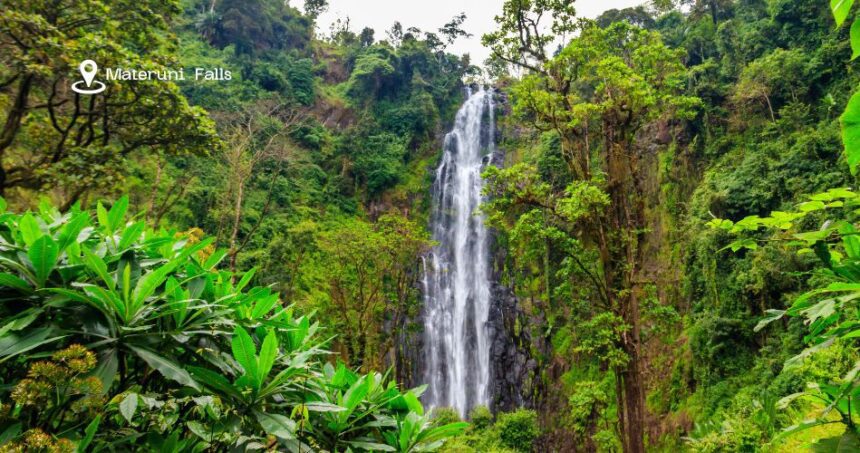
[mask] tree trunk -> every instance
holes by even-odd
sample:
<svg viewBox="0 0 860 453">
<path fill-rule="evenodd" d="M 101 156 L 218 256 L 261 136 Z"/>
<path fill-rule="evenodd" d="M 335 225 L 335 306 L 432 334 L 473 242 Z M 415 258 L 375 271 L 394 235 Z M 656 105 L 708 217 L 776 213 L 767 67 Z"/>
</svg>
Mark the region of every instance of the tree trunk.
<svg viewBox="0 0 860 453">
<path fill-rule="evenodd" d="M 6 149 L 13 143 L 27 109 L 27 104 L 34 79 L 34 75 L 26 75 L 20 82 L 14 101 L 8 114 L 0 137 L 0 195 L 3 195 L 6 187 L 7 173 L 2 161 Z"/>
<path fill-rule="evenodd" d="M 643 258 L 640 245 L 643 230 L 646 225 L 642 189 L 639 179 L 639 162 L 631 143 L 627 140 L 618 141 L 618 137 L 626 138 L 623 132 L 616 136 L 614 127 L 607 126 L 606 143 L 615 143 L 607 149 L 605 165 L 607 170 L 610 205 L 607 215 L 609 230 L 621 234 L 614 245 L 607 244 L 609 257 L 603 263 L 607 288 L 613 295 L 615 311 L 630 329 L 622 333 L 618 345 L 629 359 L 626 365 L 615 370 L 619 420 L 624 451 L 628 453 L 645 453 L 644 437 L 645 407 L 640 368 L 640 326 L 639 303 L 636 285 L 636 276 L 641 268 Z"/>
<path fill-rule="evenodd" d="M 32 85 L 34 78 L 32 75 L 27 75 L 21 80 L 11 108 L 7 116 L 0 138 L 0 156 L 13 142 L 27 109 L 27 104 Z"/>
<path fill-rule="evenodd" d="M 624 397 L 623 416 L 627 422 L 625 435 L 626 453 L 645 453 L 644 437 L 645 415 L 644 393 L 640 371 L 639 343 L 637 338 L 630 338 L 626 335 L 623 347 L 629 359 L 627 366 L 620 373 Z M 630 337 L 634 336 L 631 331 Z"/>
<path fill-rule="evenodd" d="M 237 185 L 237 193 L 235 202 L 233 224 L 230 239 L 230 271 L 235 274 L 238 252 L 237 241 L 241 220 L 241 215 L 244 192 L 244 182 L 239 182 Z"/>
</svg>

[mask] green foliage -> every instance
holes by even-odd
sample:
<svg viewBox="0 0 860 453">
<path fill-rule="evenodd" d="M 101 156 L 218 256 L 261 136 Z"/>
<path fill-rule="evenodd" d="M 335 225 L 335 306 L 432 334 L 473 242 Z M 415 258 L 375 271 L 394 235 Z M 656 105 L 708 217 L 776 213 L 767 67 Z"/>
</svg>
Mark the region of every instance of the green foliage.
<svg viewBox="0 0 860 453">
<path fill-rule="evenodd" d="M 320 233 L 316 238 L 316 244 L 321 255 L 318 260 L 308 262 L 302 269 L 311 285 L 328 291 L 314 293 L 308 304 L 331 322 L 333 328 L 345 335 L 339 340 L 345 351 L 345 359 L 354 364 L 370 369 L 380 366 L 381 352 L 394 345 L 399 329 L 406 328 L 405 321 L 417 315 L 419 306 L 415 288 L 414 257 L 427 250 L 430 245 L 428 234 L 413 222 L 396 215 L 384 215 L 375 223 L 351 219 L 340 219 L 336 225 Z M 387 322 L 393 323 L 393 332 L 384 335 L 382 325 Z M 396 347 L 398 354 L 405 352 Z"/>
<path fill-rule="evenodd" d="M 368 97 L 373 98 L 377 96 L 389 78 L 395 75 L 395 55 L 389 47 L 378 45 L 370 48 L 357 58 L 354 69 L 350 75 L 348 83 L 347 94 L 354 99 L 359 101 Z"/>
<path fill-rule="evenodd" d="M 214 126 L 202 109 L 190 105 L 174 83 L 156 80 L 135 81 L 133 88 L 121 82 L 105 81 L 107 90 L 98 96 L 79 96 L 63 88 L 72 84 L 80 61 L 93 59 L 103 68 L 127 68 L 159 72 L 177 66 L 168 23 L 179 11 L 176 1 L 87 0 L 69 4 L 52 2 L 20 2 L 13 8 L 5 8 L 0 15 L 0 34 L 17 37 L 0 47 L 0 79 L 3 83 L 0 101 L 5 118 L 0 140 L 0 152 L 3 156 L 3 170 L 0 174 L 0 190 L 14 189 L 25 194 L 51 187 L 63 188 L 55 196 L 69 206 L 88 190 L 111 189 L 124 178 L 129 156 L 137 153 L 179 155 L 204 154 L 220 145 Z"/>
<path fill-rule="evenodd" d="M 532 446 L 539 433 L 537 422 L 537 415 L 534 411 L 526 410 L 519 410 L 514 412 L 499 414 L 494 427 L 498 430 L 500 439 L 503 446 L 521 452 L 527 452 L 532 450 Z"/>
<path fill-rule="evenodd" d="M 497 419 L 493 422 L 493 416 L 485 406 L 476 406 L 470 415 L 471 425 L 466 432 L 445 444 L 441 451 L 448 452 L 483 452 L 498 453 L 531 452 L 535 442 L 540 433 L 538 425 L 537 414 L 531 410 L 521 409 L 513 412 L 497 414 Z"/>
<path fill-rule="evenodd" d="M 233 44 L 237 53 L 247 55 L 273 49 L 296 49 L 303 50 L 310 45 L 313 24 L 310 18 L 302 15 L 298 10 L 283 2 L 270 0 L 253 0 L 249 1 L 226 0 L 214 3 L 199 0 L 195 9 L 204 15 L 213 12 L 218 14 L 211 31 L 207 30 L 203 34 L 209 37 L 211 43 L 217 47 L 223 48 Z M 214 10 L 208 10 L 214 4 Z"/>
<path fill-rule="evenodd" d="M 354 159 L 353 170 L 357 179 L 366 186 L 370 195 L 378 195 L 386 189 L 393 187 L 399 180 L 404 171 L 404 161 L 406 153 L 405 144 L 395 135 L 386 133 L 367 137 L 363 140 L 358 142 L 353 141 L 348 145 L 354 149 L 351 153 Z"/>
<path fill-rule="evenodd" d="M 711 227 L 748 235 L 726 246 L 734 251 L 758 248 L 758 242 L 748 236 L 762 227 L 777 231 L 773 237 L 795 247 L 799 255 L 814 255 L 821 262 L 820 280 L 814 281 L 813 288 L 796 298 L 786 310 L 770 309 L 754 328 L 757 332 L 785 316 L 802 317 L 809 330 L 804 339 L 807 347 L 794 356 L 785 361 L 784 369 L 790 372 L 801 367 L 810 381 L 805 390 L 784 397 L 776 405 L 783 409 L 797 400 L 804 400 L 815 416 L 789 426 L 774 438 L 774 443 L 798 433 L 836 422 L 846 425 L 845 434 L 818 442 L 821 448 L 830 443 L 838 448 L 850 448 L 857 440 L 854 400 L 858 386 L 857 374 L 858 366 L 856 344 L 852 339 L 856 338 L 853 301 L 856 297 L 856 284 L 860 254 L 856 237 L 856 194 L 849 189 L 831 189 L 825 192 L 814 194 L 790 212 L 774 211 L 767 217 L 749 216 L 737 222 L 719 219 L 710 222 Z M 830 364 L 826 373 L 811 371 L 807 363 L 835 350 L 843 349 L 848 344 L 855 346 L 848 349 L 848 363 L 842 366 Z M 858 145 L 852 142 L 852 98 L 842 118 L 843 136 L 845 151 L 851 171 L 855 171 L 854 154 Z M 836 24 L 841 25 L 847 17 L 853 2 L 831 2 Z M 819 228 L 811 231 L 806 229 L 811 222 L 823 218 L 829 219 Z M 845 214 L 831 214 L 844 210 Z M 839 415 L 831 416 L 832 411 Z"/>
<path fill-rule="evenodd" d="M 108 209 L 99 203 L 95 214 L 75 208 L 65 214 L 44 202 L 37 213 L 3 213 L 0 234 L 5 245 L 0 253 L 0 291 L 4 300 L 0 333 L 0 374 L 7 384 L 2 399 L 14 401 L 14 410 L 2 420 L 5 444 L 24 446 L 79 443 L 79 448 L 156 449 L 171 451 L 241 448 L 270 444 L 289 450 L 324 446 L 330 450 L 419 451 L 438 448 L 445 439 L 464 431 L 466 423 L 432 423 L 417 398 L 423 389 L 401 392 L 392 380 L 377 373 L 360 375 L 339 364 L 337 369 L 325 363 L 324 342 L 318 339 L 319 326 L 285 306 L 269 288 L 250 286 L 254 271 L 238 276 L 216 268 L 227 252 L 212 248 L 210 239 L 146 228 L 143 223 L 127 220 L 128 200 L 123 197 Z"/>
<path fill-rule="evenodd" d="M 493 416 L 489 409 L 485 406 L 477 406 L 473 408 L 469 415 L 469 419 L 476 430 L 481 430 L 486 428 L 490 426 L 493 422 Z"/>
</svg>

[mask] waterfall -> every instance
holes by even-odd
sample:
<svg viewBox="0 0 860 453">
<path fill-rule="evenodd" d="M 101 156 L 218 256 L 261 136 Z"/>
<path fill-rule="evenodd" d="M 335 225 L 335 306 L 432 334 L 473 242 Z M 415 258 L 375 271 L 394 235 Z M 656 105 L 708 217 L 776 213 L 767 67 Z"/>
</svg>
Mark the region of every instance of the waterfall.
<svg viewBox="0 0 860 453">
<path fill-rule="evenodd" d="M 425 382 L 429 385 L 424 400 L 430 407 L 453 407 L 464 417 L 475 405 L 489 405 L 490 349 L 487 324 L 491 298 L 491 278 L 488 233 L 478 209 L 482 200 L 482 171 L 489 162 L 495 146 L 493 91 L 481 88 L 475 93 L 468 89 L 468 98 L 457 113 L 453 130 L 445 136 L 443 157 L 436 171 L 432 192 L 433 199 L 431 225 L 433 239 L 438 243 L 424 261 L 423 289 L 424 308 Z"/>
</svg>

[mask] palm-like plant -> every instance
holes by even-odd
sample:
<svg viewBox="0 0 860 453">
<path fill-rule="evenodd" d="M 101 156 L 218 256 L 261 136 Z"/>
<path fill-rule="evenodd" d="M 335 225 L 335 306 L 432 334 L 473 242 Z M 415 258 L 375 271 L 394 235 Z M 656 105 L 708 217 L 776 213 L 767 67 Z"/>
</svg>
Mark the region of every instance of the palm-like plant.
<svg viewBox="0 0 860 453">
<path fill-rule="evenodd" d="M 17 405 L 2 406 L 9 411 L 0 418 L 0 445 L 32 437 L 30 428 L 47 429 L 78 441 L 80 449 L 213 450 L 280 447 L 292 451 L 418 451 L 435 448 L 440 440 L 463 430 L 462 424 L 432 428 L 418 400 L 422 389 L 402 393 L 385 374 L 358 375 L 344 366 L 325 364 L 327 354 L 318 335 L 320 327 L 305 316 L 299 316 L 267 287 L 253 287 L 254 270 L 238 275 L 216 269 L 227 251 L 213 249 L 210 239 L 147 228 L 143 222 L 127 221 L 128 201 L 123 197 L 108 209 L 99 203 L 95 216 L 76 208 L 65 214 L 44 203 L 37 212 L 18 215 L 6 212 L 0 198 L 0 356 L 0 381 L 11 385 L 0 387 L 0 401 L 8 400 L 3 393 L 19 388 Z M 97 378 L 99 397 L 109 402 L 93 420 L 81 418 L 85 412 L 66 409 L 75 398 L 57 398 L 48 417 L 39 416 L 24 390 L 39 391 L 38 382 L 20 385 L 27 369 L 51 369 L 35 361 L 73 344 L 83 345 L 83 354 L 97 353 L 97 363 L 78 379 Z M 141 400 L 148 409 L 137 409 Z"/>
</svg>

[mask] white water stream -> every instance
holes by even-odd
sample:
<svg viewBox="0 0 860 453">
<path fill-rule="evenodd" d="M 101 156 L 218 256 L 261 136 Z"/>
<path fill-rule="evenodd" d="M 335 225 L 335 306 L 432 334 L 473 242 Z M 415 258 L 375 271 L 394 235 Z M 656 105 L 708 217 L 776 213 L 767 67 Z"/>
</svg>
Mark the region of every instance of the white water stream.
<svg viewBox="0 0 860 453">
<path fill-rule="evenodd" d="M 424 400 L 430 407 L 453 407 L 464 417 L 475 405 L 489 405 L 490 353 L 487 324 L 491 297 L 491 278 L 488 233 L 478 209 L 482 199 L 482 171 L 489 162 L 494 148 L 494 115 L 493 90 L 480 89 L 476 92 L 469 91 L 468 98 L 456 115 L 454 129 L 445 137 L 444 154 L 437 170 L 432 194 L 433 202 L 431 222 L 432 236 L 438 244 L 424 261 L 424 333 L 426 382 L 429 386 Z"/>
</svg>

